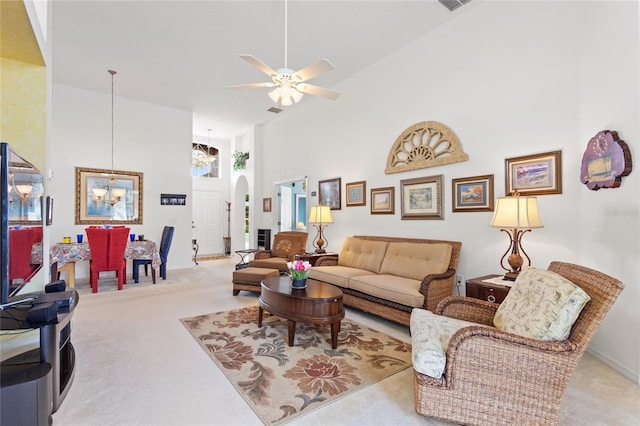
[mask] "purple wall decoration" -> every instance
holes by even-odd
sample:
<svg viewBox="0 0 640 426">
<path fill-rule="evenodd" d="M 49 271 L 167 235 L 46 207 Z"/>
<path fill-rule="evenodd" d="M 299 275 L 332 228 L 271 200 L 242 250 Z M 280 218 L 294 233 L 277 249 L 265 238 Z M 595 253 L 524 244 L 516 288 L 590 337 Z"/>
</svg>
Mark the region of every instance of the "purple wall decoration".
<svg viewBox="0 0 640 426">
<path fill-rule="evenodd" d="M 632 169 L 632 165 L 631 154 L 628 145 L 623 141 L 618 139 L 617 131 L 604 130 L 598 133 L 590 140 L 582 158 L 581 173 L 580 179 L 590 190 L 597 190 L 601 188 L 615 188 L 619 187 L 623 176 L 629 175 Z"/>
</svg>

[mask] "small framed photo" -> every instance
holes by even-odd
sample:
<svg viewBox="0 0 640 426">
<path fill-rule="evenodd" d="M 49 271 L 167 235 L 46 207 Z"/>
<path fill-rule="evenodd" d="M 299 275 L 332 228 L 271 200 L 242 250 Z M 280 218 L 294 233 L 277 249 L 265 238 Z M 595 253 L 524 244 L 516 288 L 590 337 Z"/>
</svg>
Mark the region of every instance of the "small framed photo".
<svg viewBox="0 0 640 426">
<path fill-rule="evenodd" d="M 345 185 L 346 191 L 346 207 L 357 206 L 366 206 L 366 181 L 359 181 L 357 182 L 348 183 Z"/>
<path fill-rule="evenodd" d="M 322 205 L 329 206 L 331 210 L 341 210 L 341 178 L 328 179 L 330 180 L 319 181 L 319 185 L 318 189 L 319 195 L 319 201 Z"/>
<path fill-rule="evenodd" d="M 443 202 L 443 174 L 433 176 L 401 180 L 401 220 L 422 219 L 444 219 Z"/>
<path fill-rule="evenodd" d="M 270 198 L 263 198 L 263 212 L 271 212 L 272 210 L 272 198 L 268 197 Z"/>
<path fill-rule="evenodd" d="M 452 209 L 453 212 L 469 212 L 494 211 L 494 175 L 484 175 L 478 176 L 454 179 L 452 181 L 453 204 Z"/>
<path fill-rule="evenodd" d="M 371 189 L 371 214 L 395 214 L 395 187 L 385 187 L 381 188 L 375 188 Z"/>
<path fill-rule="evenodd" d="M 505 159 L 505 195 L 513 194 L 517 192 L 521 195 L 535 195 L 562 194 L 561 151 L 553 151 L 544 153 Z"/>
</svg>

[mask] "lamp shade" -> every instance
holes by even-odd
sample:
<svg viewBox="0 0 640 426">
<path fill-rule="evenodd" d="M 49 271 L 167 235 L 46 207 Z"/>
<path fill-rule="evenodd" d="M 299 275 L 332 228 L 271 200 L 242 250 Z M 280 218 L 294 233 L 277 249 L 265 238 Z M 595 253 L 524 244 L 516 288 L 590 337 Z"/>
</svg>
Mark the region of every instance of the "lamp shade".
<svg viewBox="0 0 640 426">
<path fill-rule="evenodd" d="M 333 223 L 330 206 L 319 205 L 317 206 L 311 206 L 310 213 L 308 221 L 310 223 L 316 223 L 320 224 L 329 223 Z"/>
<path fill-rule="evenodd" d="M 519 229 L 539 228 L 544 227 L 539 216 L 536 197 L 514 196 L 507 197 L 502 197 L 497 199 L 496 207 L 494 213 L 490 226 L 500 228 L 521 228 Z"/>
</svg>

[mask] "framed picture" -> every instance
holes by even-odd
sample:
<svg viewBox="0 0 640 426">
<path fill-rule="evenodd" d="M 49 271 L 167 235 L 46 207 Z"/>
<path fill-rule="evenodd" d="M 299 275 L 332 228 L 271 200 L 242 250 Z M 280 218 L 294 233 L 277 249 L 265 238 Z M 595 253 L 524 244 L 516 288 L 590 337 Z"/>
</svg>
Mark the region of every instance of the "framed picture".
<svg viewBox="0 0 640 426">
<path fill-rule="evenodd" d="M 367 182 L 363 181 L 348 183 L 345 185 L 346 191 L 346 207 L 357 206 L 366 206 L 366 183 Z"/>
<path fill-rule="evenodd" d="M 272 198 L 268 197 L 270 198 L 263 198 L 263 212 L 271 212 L 272 210 Z"/>
<path fill-rule="evenodd" d="M 494 175 L 484 175 L 464 178 L 452 179 L 452 185 L 453 203 L 452 212 L 469 212 L 494 211 Z"/>
<path fill-rule="evenodd" d="M 382 188 L 375 188 L 371 189 L 371 214 L 395 214 L 395 187 L 384 187 Z"/>
<path fill-rule="evenodd" d="M 124 171 L 75 167 L 76 189 L 75 221 L 76 225 L 86 224 L 90 225 L 105 224 L 143 224 L 143 173 Z"/>
<path fill-rule="evenodd" d="M 51 196 L 46 196 L 45 218 L 45 222 L 46 226 L 48 226 L 52 225 L 53 221 L 53 204 L 54 200 Z"/>
<path fill-rule="evenodd" d="M 341 210 L 341 178 L 328 179 L 330 180 L 319 181 L 319 185 L 318 189 L 319 193 L 319 202 L 323 205 L 330 206 L 331 210 Z"/>
<path fill-rule="evenodd" d="M 538 154 L 505 159 L 505 195 L 509 195 L 516 192 L 522 195 L 535 195 L 558 194 L 562 194 L 561 150 Z"/>
<path fill-rule="evenodd" d="M 186 206 L 186 194 L 160 194 L 161 205 L 165 205 L 174 206 L 176 205 L 181 206 Z"/>
<path fill-rule="evenodd" d="M 401 220 L 414 219 L 444 219 L 443 202 L 443 175 L 432 176 L 403 180 L 401 180 Z"/>
</svg>

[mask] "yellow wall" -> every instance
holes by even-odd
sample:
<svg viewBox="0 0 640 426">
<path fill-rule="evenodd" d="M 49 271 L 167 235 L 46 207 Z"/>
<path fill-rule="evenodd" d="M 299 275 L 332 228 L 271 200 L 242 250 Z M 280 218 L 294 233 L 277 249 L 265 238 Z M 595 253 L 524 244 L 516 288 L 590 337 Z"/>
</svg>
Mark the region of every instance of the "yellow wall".
<svg viewBox="0 0 640 426">
<path fill-rule="evenodd" d="M 23 1 L 9 1 L 1 0 L 0 6 L 0 140 L 11 144 L 21 156 L 27 159 L 44 172 L 46 164 L 45 158 L 46 146 L 46 68 Z"/>
</svg>

